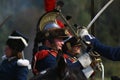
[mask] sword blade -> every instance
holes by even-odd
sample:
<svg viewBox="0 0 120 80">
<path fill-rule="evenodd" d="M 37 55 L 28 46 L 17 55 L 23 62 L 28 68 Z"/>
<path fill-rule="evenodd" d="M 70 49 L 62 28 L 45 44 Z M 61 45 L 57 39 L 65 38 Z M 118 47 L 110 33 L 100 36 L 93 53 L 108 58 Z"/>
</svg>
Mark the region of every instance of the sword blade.
<svg viewBox="0 0 120 80">
<path fill-rule="evenodd" d="M 98 13 L 96 15 L 88 25 L 86 28 L 87 28 L 87 31 L 97 19 L 103 12 L 114 0 L 110 0 Z"/>
</svg>

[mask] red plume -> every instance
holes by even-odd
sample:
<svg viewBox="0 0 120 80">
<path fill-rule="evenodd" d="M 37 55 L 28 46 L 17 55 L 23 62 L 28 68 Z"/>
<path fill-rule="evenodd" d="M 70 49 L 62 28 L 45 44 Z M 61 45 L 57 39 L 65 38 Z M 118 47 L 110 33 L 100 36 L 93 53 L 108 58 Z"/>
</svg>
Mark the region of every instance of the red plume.
<svg viewBox="0 0 120 80">
<path fill-rule="evenodd" d="M 56 0 L 44 0 L 45 7 L 45 11 L 48 12 L 53 10 L 54 9 L 55 9 L 56 4 Z M 61 27 L 59 28 L 64 28 L 64 23 L 62 21 L 58 20 L 57 19 L 57 24 Z"/>
<path fill-rule="evenodd" d="M 44 0 L 45 8 L 46 13 L 47 12 L 52 10 L 55 9 L 56 1 L 57 0 Z"/>
</svg>

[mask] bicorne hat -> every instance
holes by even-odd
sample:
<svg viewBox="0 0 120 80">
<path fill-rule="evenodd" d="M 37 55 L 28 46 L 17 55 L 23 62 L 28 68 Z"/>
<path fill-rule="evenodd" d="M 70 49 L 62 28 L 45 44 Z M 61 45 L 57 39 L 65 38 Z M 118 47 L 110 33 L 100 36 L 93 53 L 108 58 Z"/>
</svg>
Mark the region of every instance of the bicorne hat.
<svg viewBox="0 0 120 80">
<path fill-rule="evenodd" d="M 49 39 L 51 38 L 55 39 L 53 38 L 60 38 L 67 39 L 68 37 L 68 33 L 66 29 L 56 28 L 55 29 L 47 30 L 45 32 L 45 37 Z"/>
<path fill-rule="evenodd" d="M 28 38 L 24 36 L 24 35 L 17 31 L 13 31 L 11 35 L 9 37 L 8 35 L 8 40 L 6 41 L 6 45 L 8 45 L 11 49 L 21 52 L 27 45 L 28 47 Z"/>
<path fill-rule="evenodd" d="M 72 49 L 73 46 L 76 46 L 81 45 L 80 41 L 81 40 L 76 38 L 76 37 L 70 37 L 69 39 L 64 42 L 63 50 L 64 48 L 64 50 L 68 50 Z"/>
</svg>

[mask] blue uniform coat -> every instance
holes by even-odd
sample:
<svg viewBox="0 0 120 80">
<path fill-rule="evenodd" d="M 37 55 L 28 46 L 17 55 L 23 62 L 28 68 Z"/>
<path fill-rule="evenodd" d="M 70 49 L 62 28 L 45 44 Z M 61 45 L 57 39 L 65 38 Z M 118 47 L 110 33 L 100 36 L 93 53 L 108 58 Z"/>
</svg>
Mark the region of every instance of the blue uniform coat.
<svg viewBox="0 0 120 80">
<path fill-rule="evenodd" d="M 38 54 L 45 54 L 43 53 L 36 53 L 37 56 L 36 59 L 37 58 L 36 64 L 35 67 L 38 71 L 39 72 L 40 72 L 49 68 L 55 67 L 57 63 L 56 59 L 57 57 L 56 58 L 57 52 L 56 55 L 50 53 L 49 51 L 51 50 L 45 50 L 48 51 L 48 53 L 49 54 L 45 55 L 45 57 L 41 59 L 38 59 L 37 57 L 40 56 L 42 55 L 37 55 Z M 80 63 L 79 61 L 78 61 L 74 63 L 72 63 L 72 61 L 66 57 L 65 59 L 66 59 L 68 66 L 73 67 L 78 67 L 82 69 L 83 68 Z M 46 52 L 44 53 L 46 54 Z M 38 57 L 40 58 L 42 57 Z"/>
<path fill-rule="evenodd" d="M 0 80 L 27 80 L 28 69 L 27 65 L 26 67 L 24 66 L 18 66 L 17 61 L 19 59 L 14 58 L 12 59 L 7 59 L 3 60 L 1 64 L 0 65 Z"/>
<path fill-rule="evenodd" d="M 120 47 L 115 47 L 107 46 L 103 44 L 98 40 L 95 38 L 91 39 L 87 36 L 86 35 L 86 40 L 89 41 L 90 41 L 94 48 L 94 50 L 100 54 L 102 54 L 100 55 L 111 60 L 116 61 L 120 61 Z"/>
</svg>

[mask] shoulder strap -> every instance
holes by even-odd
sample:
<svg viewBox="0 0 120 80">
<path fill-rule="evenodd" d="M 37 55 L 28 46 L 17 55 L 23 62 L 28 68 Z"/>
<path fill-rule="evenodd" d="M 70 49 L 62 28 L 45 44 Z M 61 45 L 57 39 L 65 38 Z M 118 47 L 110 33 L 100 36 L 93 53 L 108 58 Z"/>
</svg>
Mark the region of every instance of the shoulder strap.
<svg viewBox="0 0 120 80">
<path fill-rule="evenodd" d="M 70 55 L 64 54 L 63 55 L 64 58 L 70 60 L 73 64 L 76 60 L 76 59 L 72 57 L 68 56 Z"/>
<path fill-rule="evenodd" d="M 49 50 L 49 53 L 55 57 L 57 57 L 58 52 L 57 54 L 57 52 L 53 50 Z"/>
</svg>

